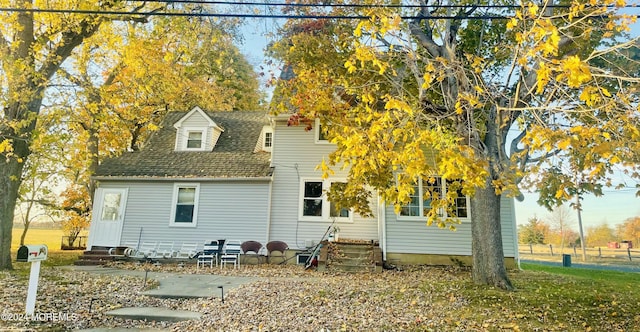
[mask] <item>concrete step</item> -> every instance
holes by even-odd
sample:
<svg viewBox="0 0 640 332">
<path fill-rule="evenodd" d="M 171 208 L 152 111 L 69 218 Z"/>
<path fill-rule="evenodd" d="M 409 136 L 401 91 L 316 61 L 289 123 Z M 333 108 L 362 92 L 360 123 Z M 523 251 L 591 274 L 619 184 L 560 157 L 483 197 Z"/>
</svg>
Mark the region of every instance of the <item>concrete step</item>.
<svg viewBox="0 0 640 332">
<path fill-rule="evenodd" d="M 361 264 L 350 264 L 336 263 L 332 263 L 328 269 L 329 271 L 350 272 L 354 273 L 361 272 L 378 272 L 377 268 L 375 264 L 369 264 L 365 265 Z"/>
<path fill-rule="evenodd" d="M 175 322 L 187 320 L 198 319 L 202 316 L 202 313 L 182 310 L 172 310 L 164 308 L 154 307 L 131 307 L 127 308 L 120 308 L 106 312 L 107 315 L 125 319 L 155 321 L 162 321 Z"/>
</svg>

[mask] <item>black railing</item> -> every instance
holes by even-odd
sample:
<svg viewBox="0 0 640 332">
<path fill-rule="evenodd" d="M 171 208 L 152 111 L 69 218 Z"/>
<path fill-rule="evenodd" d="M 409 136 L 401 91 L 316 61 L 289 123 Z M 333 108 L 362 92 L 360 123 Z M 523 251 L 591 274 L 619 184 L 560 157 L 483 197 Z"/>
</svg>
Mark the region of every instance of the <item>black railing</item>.
<svg viewBox="0 0 640 332">
<path fill-rule="evenodd" d="M 85 250 L 87 246 L 86 247 L 87 240 L 87 236 L 78 236 L 72 241 L 70 241 L 70 237 L 68 236 L 62 236 L 61 245 L 61 250 Z"/>
</svg>

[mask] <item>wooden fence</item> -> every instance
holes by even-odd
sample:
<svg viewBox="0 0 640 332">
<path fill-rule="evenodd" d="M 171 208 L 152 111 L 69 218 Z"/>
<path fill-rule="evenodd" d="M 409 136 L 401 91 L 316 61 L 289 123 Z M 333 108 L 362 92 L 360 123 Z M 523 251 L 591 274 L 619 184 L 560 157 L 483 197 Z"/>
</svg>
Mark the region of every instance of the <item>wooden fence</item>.
<svg viewBox="0 0 640 332">
<path fill-rule="evenodd" d="M 564 254 L 569 254 L 575 257 L 582 257 L 582 248 L 578 247 L 565 247 L 562 249 L 558 246 L 539 244 L 519 244 L 519 253 L 522 255 L 545 256 L 561 256 Z M 640 261 L 640 250 L 627 248 L 625 249 L 617 249 L 597 247 L 598 248 L 586 248 L 586 252 L 587 258 L 604 259 L 618 259 L 630 261 Z"/>
</svg>

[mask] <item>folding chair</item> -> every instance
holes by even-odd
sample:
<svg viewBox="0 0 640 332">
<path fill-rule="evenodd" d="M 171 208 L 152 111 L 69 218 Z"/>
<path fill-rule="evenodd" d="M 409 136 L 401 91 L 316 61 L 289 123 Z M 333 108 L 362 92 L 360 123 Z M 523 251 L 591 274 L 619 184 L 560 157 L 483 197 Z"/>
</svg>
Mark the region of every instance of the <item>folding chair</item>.
<svg viewBox="0 0 640 332">
<path fill-rule="evenodd" d="M 212 241 L 208 244 L 204 245 L 202 253 L 198 255 L 197 260 L 197 271 L 201 265 L 204 267 L 207 263 L 212 269 L 214 262 L 217 267 L 218 261 L 218 241 Z"/>
<path fill-rule="evenodd" d="M 124 243 L 123 247 L 125 247 L 125 248 L 123 253 L 125 257 L 132 257 L 136 255 L 138 247 L 138 242 L 136 241 L 128 241 Z M 109 251 L 110 256 L 116 249 L 116 248 L 111 248 Z"/>
<path fill-rule="evenodd" d="M 240 255 L 242 250 L 241 247 L 241 242 L 237 240 L 227 240 L 224 245 L 223 252 L 220 257 L 220 268 L 224 267 L 227 264 L 233 263 L 234 267 L 235 268 L 239 267 L 240 263 Z"/>
<path fill-rule="evenodd" d="M 147 259 L 156 258 L 156 256 L 157 242 L 143 242 L 139 247 L 137 251 L 134 256 L 136 258 L 142 258 Z"/>
<path fill-rule="evenodd" d="M 194 257 L 198 252 L 198 244 L 196 243 L 182 243 L 181 247 L 179 250 L 176 255 L 176 259 L 190 259 Z"/>
<path fill-rule="evenodd" d="M 160 242 L 157 247 L 156 254 L 156 256 L 164 258 L 173 258 L 177 252 L 174 249 L 174 243 L 172 242 Z"/>
</svg>

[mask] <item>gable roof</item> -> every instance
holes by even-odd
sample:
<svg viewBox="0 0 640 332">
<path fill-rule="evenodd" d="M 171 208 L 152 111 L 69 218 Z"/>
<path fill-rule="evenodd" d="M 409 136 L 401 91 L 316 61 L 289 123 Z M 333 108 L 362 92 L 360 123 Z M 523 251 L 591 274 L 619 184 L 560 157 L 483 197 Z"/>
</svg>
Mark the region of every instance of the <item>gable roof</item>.
<svg viewBox="0 0 640 332">
<path fill-rule="evenodd" d="M 100 180 L 112 178 L 168 179 L 189 178 L 250 178 L 267 177 L 271 176 L 270 159 L 270 153 L 264 152 L 254 152 L 255 146 L 264 125 L 269 123 L 263 112 L 234 111 L 235 112 L 205 112 L 215 123 L 225 129 L 218 140 L 214 151 L 174 151 L 176 131 L 173 125 L 183 118 L 188 112 L 171 112 L 167 114 L 159 130 L 151 136 L 145 147 L 139 151 L 126 152 L 119 156 L 104 160 L 98 167 L 93 177 Z"/>
<path fill-rule="evenodd" d="M 216 128 L 223 132 L 224 132 L 224 129 L 219 126 L 216 122 L 212 120 L 211 116 L 205 112 L 199 107 L 196 105 L 193 109 L 185 114 L 183 113 L 183 117 L 173 124 L 173 128 L 177 128 L 181 127 L 183 122 L 196 112 L 201 114 L 203 118 L 207 120 L 209 128 L 210 127 Z"/>
</svg>

